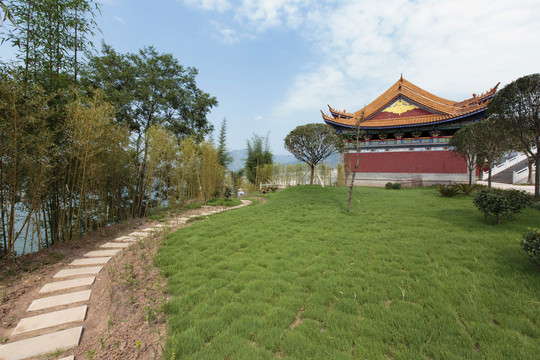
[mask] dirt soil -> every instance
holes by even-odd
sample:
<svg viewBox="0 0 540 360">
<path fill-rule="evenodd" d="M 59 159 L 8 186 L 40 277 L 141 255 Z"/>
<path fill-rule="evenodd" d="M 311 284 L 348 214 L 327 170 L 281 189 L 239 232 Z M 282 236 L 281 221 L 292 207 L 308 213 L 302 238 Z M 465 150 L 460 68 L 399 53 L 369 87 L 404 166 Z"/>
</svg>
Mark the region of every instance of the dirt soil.
<svg viewBox="0 0 540 360">
<path fill-rule="evenodd" d="M 168 298 L 166 292 L 166 281 L 152 261 L 164 238 L 164 233 L 155 233 L 113 257 L 100 273 L 91 287 L 92 291 L 86 318 L 82 324 L 84 329 L 79 346 L 53 357 L 49 354 L 35 359 L 54 359 L 74 354 L 76 359 L 160 359 L 167 333 L 166 318 L 162 309 Z M 99 245 L 137 230 L 147 228 L 159 222 L 142 219 L 136 219 L 91 233 L 83 238 L 68 244 L 61 244 L 37 253 L 18 258 L 14 263 L 0 262 L 0 344 L 17 338 L 11 339 L 11 333 L 21 318 L 29 317 L 26 311 L 32 301 L 40 297 L 38 292 L 44 284 L 51 282 L 56 272 L 65 267 L 75 259 L 83 257 L 86 252 L 98 249 Z M 191 215 L 198 215 L 209 210 L 223 207 L 206 207 L 183 212 L 175 217 L 187 217 Z M 187 224 L 174 227 L 190 226 Z"/>
</svg>

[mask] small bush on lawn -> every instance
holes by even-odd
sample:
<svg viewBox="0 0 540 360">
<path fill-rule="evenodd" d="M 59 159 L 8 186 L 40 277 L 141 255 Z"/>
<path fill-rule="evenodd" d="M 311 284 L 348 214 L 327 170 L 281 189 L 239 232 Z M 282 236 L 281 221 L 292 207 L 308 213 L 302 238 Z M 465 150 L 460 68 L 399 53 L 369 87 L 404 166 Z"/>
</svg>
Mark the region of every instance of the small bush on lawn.
<svg viewBox="0 0 540 360">
<path fill-rule="evenodd" d="M 442 197 L 452 197 L 456 196 L 459 192 L 460 190 L 458 187 L 451 185 L 436 184 L 435 187 Z"/>
<path fill-rule="evenodd" d="M 473 201 L 474 204 L 484 215 L 485 222 L 487 222 L 487 217 L 490 215 L 494 215 L 499 226 L 500 225 L 502 218 L 513 219 L 524 209 L 532 203 L 533 197 L 524 191 L 518 190 L 491 189 L 487 188 L 485 189 L 480 189 L 476 194 Z"/>
<path fill-rule="evenodd" d="M 528 229 L 528 231 L 523 234 L 523 238 L 521 244 L 524 250 L 528 255 L 530 260 L 534 263 L 540 265 L 540 229 Z"/>
<path fill-rule="evenodd" d="M 507 217 L 512 219 L 516 216 L 523 210 L 527 207 L 533 204 L 534 200 L 533 195 L 521 190 L 513 189 L 505 190 L 503 192 L 508 200 L 508 212 Z"/>
<path fill-rule="evenodd" d="M 230 199 L 233 193 L 232 189 L 229 187 L 224 187 L 223 190 L 223 195 L 227 200 Z"/>
<path fill-rule="evenodd" d="M 464 183 L 466 184 L 458 184 L 457 186 L 460 192 L 465 195 L 468 195 L 477 188 L 477 184 L 468 184 Z"/>
<path fill-rule="evenodd" d="M 388 189 L 395 189 L 400 190 L 402 187 L 403 186 L 399 183 L 395 183 L 389 182 L 385 184 L 385 188 Z"/>
<path fill-rule="evenodd" d="M 530 206 L 532 208 L 538 210 L 540 210 L 540 201 L 533 201 Z"/>
</svg>

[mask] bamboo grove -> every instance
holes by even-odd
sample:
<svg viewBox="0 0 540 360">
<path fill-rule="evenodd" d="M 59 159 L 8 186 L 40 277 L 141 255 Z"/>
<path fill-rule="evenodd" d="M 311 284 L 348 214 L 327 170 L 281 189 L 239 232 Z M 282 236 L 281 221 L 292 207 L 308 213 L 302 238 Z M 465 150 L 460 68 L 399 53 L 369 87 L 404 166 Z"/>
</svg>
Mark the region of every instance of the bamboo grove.
<svg viewBox="0 0 540 360">
<path fill-rule="evenodd" d="M 81 53 L 94 47 L 88 39 L 96 28 L 95 18 L 100 8 L 91 0 L 20 0 L 11 2 L 10 10 L 16 23 L 12 26 L 5 23 L 0 29 L 4 46 L 13 46 L 17 60 L 0 65 L 0 257 L 11 258 L 62 242 L 69 242 L 88 232 L 134 217 L 142 216 L 157 208 L 174 208 L 194 199 L 207 199 L 223 186 L 225 167 L 219 163 L 217 149 L 203 138 L 213 130 L 205 116 L 218 101 L 195 85 L 196 68 L 183 68 L 170 54 L 161 54 L 151 47 L 134 54 L 119 54 L 105 44 L 102 56 L 86 53 L 85 62 Z"/>
</svg>

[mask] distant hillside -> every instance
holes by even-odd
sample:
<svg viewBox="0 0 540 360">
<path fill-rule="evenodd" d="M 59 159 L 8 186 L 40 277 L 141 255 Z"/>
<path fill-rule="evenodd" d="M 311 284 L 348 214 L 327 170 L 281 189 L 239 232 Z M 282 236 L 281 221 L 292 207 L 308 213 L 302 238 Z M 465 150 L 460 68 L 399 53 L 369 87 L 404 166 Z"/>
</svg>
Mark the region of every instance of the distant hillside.
<svg viewBox="0 0 540 360">
<path fill-rule="evenodd" d="M 233 171 L 237 171 L 243 168 L 245 164 L 245 160 L 247 157 L 247 149 L 242 149 L 240 150 L 233 150 L 230 152 L 233 160 L 229 166 L 228 169 Z M 274 163 L 280 163 L 286 165 L 294 164 L 300 162 L 292 155 L 274 155 Z M 338 161 L 338 157 L 337 153 L 332 155 L 324 161 L 324 163 L 333 167 L 337 167 Z"/>
</svg>

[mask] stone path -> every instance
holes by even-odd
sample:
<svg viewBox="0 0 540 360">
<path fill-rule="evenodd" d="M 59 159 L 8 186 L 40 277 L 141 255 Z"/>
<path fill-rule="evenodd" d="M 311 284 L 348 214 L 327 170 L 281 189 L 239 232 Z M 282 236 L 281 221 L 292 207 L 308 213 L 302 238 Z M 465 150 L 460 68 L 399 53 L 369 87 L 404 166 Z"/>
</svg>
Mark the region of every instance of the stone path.
<svg viewBox="0 0 540 360">
<path fill-rule="evenodd" d="M 72 262 L 53 276 L 52 282 L 45 284 L 36 294 L 36 298 L 26 311 L 30 315 L 20 320 L 6 343 L 0 346 L 0 360 L 20 360 L 47 354 L 47 359 L 74 360 L 74 356 L 53 355 L 78 346 L 80 340 L 91 294 L 91 287 L 95 280 L 95 276 L 88 276 L 98 274 L 111 258 L 136 242 L 151 235 L 167 229 L 173 229 L 187 222 L 188 217 L 174 218 L 166 224 L 161 224 L 134 232 L 126 236 L 120 236 L 112 242 L 101 245 L 99 250 L 91 251 L 85 254 L 83 258 L 77 259 Z M 211 214 L 248 205 L 250 201 L 242 199 L 242 205 L 225 209 L 208 211 L 191 217 Z"/>
<path fill-rule="evenodd" d="M 534 185 L 520 185 L 508 184 L 502 183 L 492 182 L 492 187 L 506 189 L 513 189 L 522 190 L 532 194 L 534 194 Z M 489 182 L 485 181 L 477 181 L 477 184 L 486 185 L 487 187 L 488 183 Z"/>
</svg>

